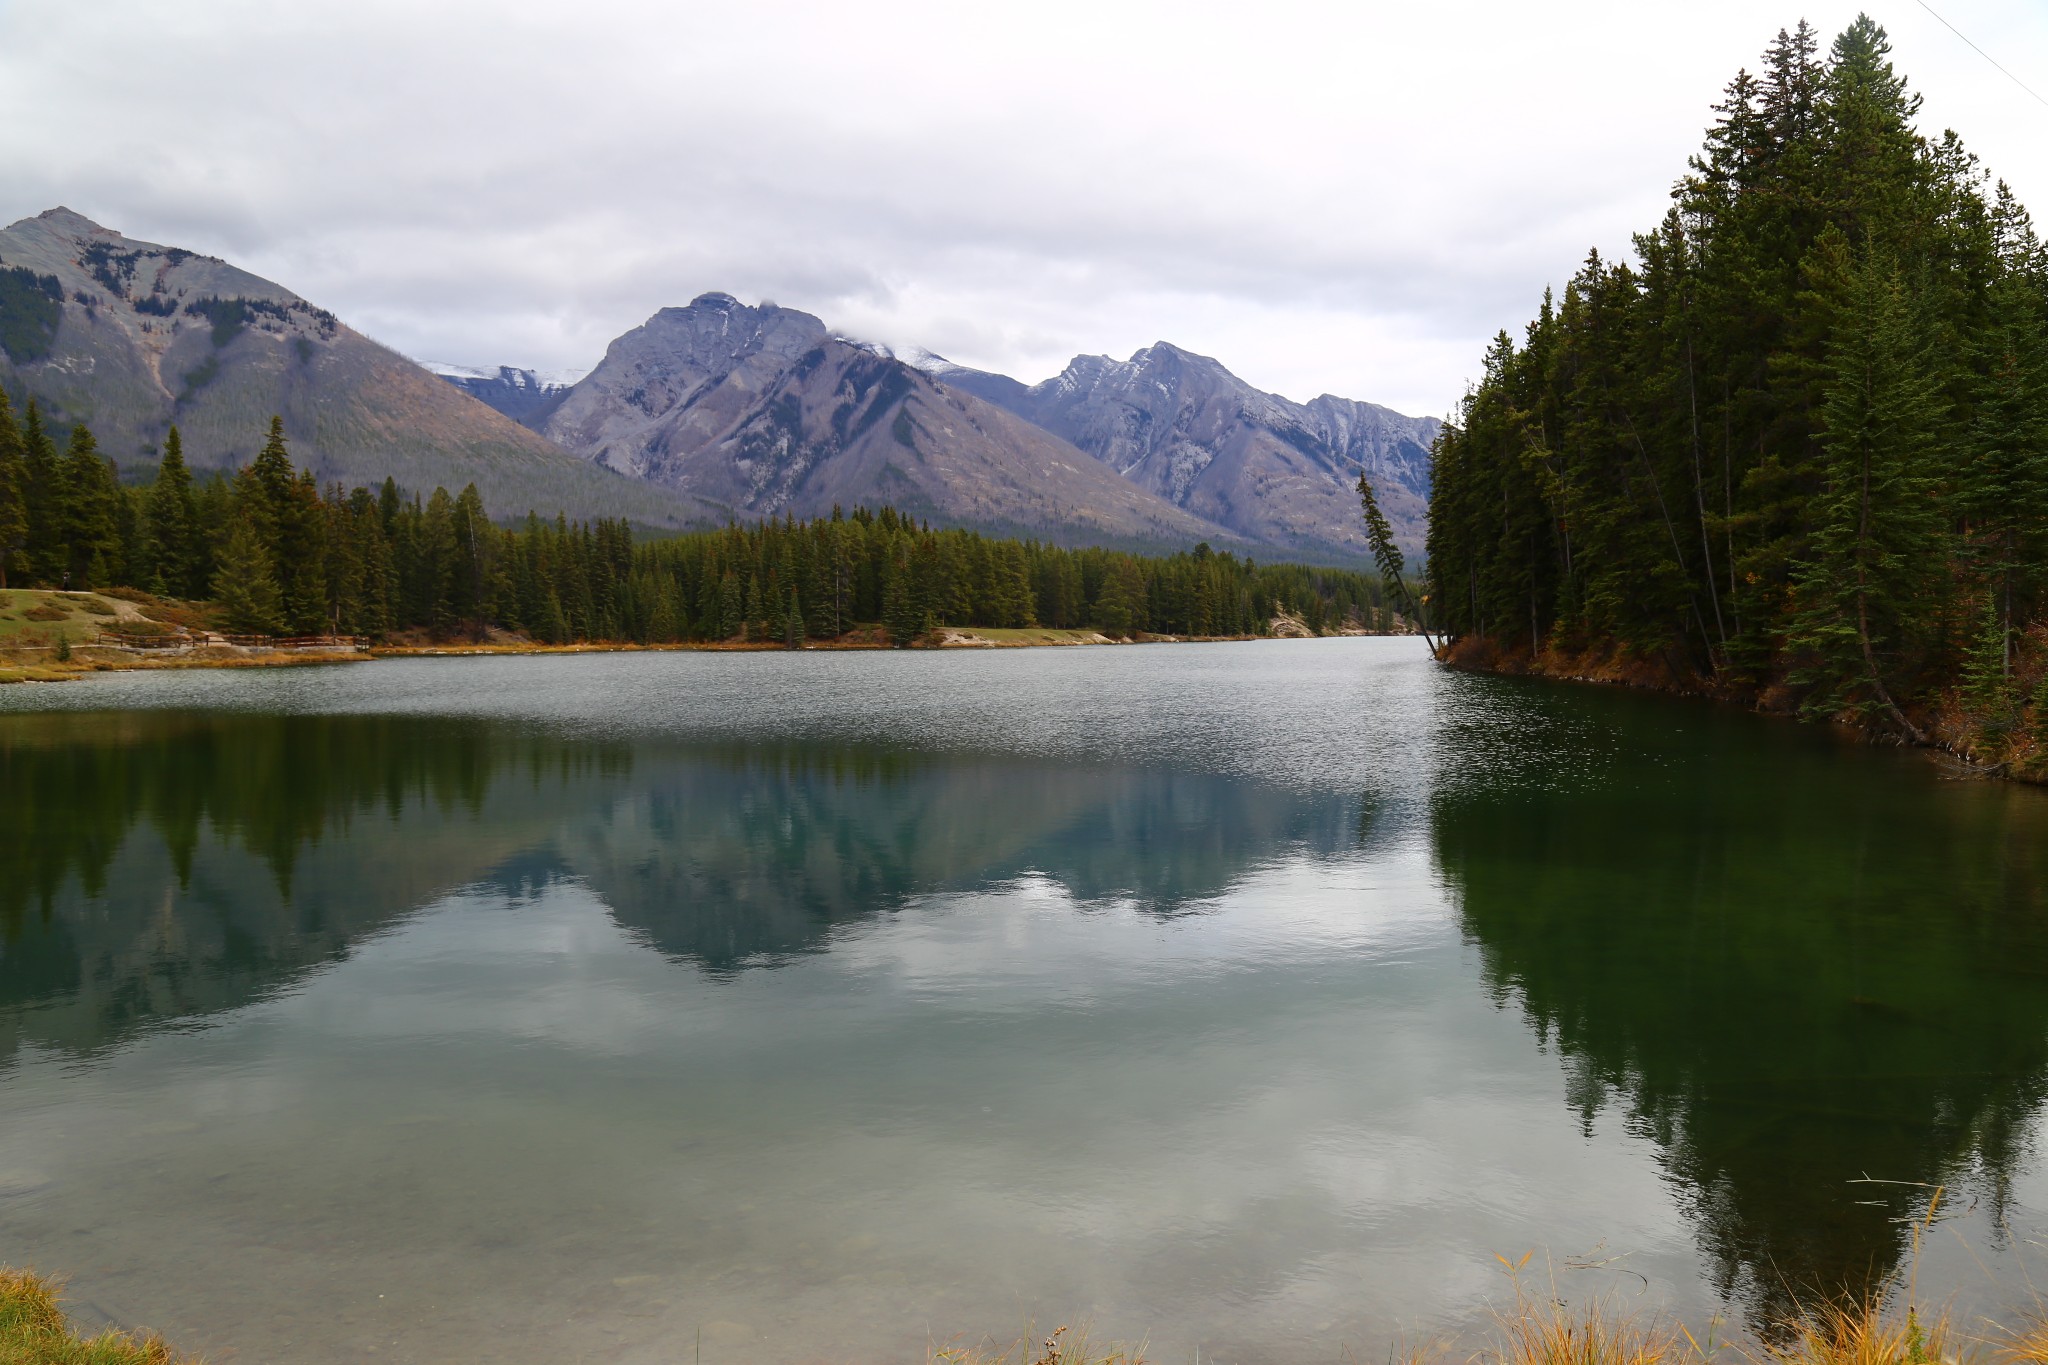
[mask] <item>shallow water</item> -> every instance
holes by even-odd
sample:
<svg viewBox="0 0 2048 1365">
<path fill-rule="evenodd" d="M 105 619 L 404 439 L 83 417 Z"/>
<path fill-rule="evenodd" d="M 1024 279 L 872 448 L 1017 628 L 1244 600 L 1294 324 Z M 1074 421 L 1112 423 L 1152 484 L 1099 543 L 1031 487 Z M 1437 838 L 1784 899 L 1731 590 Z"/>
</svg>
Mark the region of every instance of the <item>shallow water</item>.
<svg viewBox="0 0 2048 1365">
<path fill-rule="evenodd" d="M 1544 1290 L 1762 1323 L 1795 1291 L 1862 1283 L 1900 1268 L 1936 1185 L 1944 1191 L 1919 1257 L 1919 1292 L 1997 1315 L 2029 1301 L 2048 1192 L 2036 1146 L 2048 1076 L 2048 801 L 2037 791 L 1944 782 L 1912 756 L 1848 746 L 1829 734 L 1665 699 L 1442 673 L 1408 640 L 1328 641 L 958 654 L 662 654 L 404 661 L 318 670 L 121 676 L 0 692 L 0 1260 L 67 1271 L 84 1318 L 153 1326 L 218 1361 L 452 1360 L 916 1360 L 927 1344 L 1086 1320 L 1097 1337 L 1150 1338 L 1153 1359 L 1332 1360 L 1475 1325 L 1511 1292 L 1500 1257 Z"/>
</svg>

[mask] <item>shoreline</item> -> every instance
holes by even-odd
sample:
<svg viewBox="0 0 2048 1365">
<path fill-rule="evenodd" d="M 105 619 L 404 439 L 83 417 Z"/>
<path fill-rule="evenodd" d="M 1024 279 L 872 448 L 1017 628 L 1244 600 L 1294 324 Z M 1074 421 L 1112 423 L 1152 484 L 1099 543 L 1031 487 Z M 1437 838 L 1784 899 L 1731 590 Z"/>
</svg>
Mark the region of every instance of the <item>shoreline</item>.
<svg viewBox="0 0 2048 1365">
<path fill-rule="evenodd" d="M 352 636 L 308 636 L 295 639 L 218 634 L 215 609 L 204 603 L 171 602 L 123 588 L 98 590 L 0 589 L 0 684 L 69 681 L 99 672 L 208 668 L 288 667 L 361 662 L 385 658 L 699 651 L 710 652 L 788 651 L 793 647 L 785 640 L 741 638 L 652 642 L 593 640 L 551 645 L 499 627 L 476 627 L 468 638 L 437 639 L 417 628 L 378 641 Z M 1025 648 L 1167 643 L 1207 643 L 1272 639 L 1410 635 L 1411 630 L 1368 630 L 1352 621 L 1319 636 L 1298 616 L 1282 610 L 1258 634 L 1192 635 L 1140 631 L 1118 638 L 1094 628 L 935 626 L 906 647 L 921 650 Z M 804 640 L 793 648 L 804 651 L 884 650 L 896 647 L 884 624 L 861 621 L 835 637 Z"/>
<path fill-rule="evenodd" d="M 55 658 L 55 646 L 0 647 L 0 684 L 66 682 L 108 672 L 334 666 L 398 658 L 568 655 L 610 653 L 708 652 L 715 653 L 884 651 L 895 648 L 879 630 L 868 628 L 835 639 L 808 641 L 792 650 L 787 644 L 768 641 L 695 641 L 651 643 L 592 641 L 553 645 L 524 640 L 486 640 L 267 648 L 252 645 L 204 644 L 176 653 L 94 642 L 74 644 L 68 661 Z M 1120 640 L 1089 629 L 941 627 L 934 634 L 907 647 L 914 651 L 989 650 L 1157 644 L 1199 644 L 1323 638 L 1405 637 L 1403 632 L 1341 631 L 1318 637 L 1304 632 L 1255 635 L 1181 636 L 1140 632 Z"/>
<path fill-rule="evenodd" d="M 2048 1328 L 2036 1318 L 1962 1326 L 1945 1306 L 1917 1303 L 1910 1277 L 1895 1276 L 1863 1293 L 1816 1299 L 1767 1324 L 1750 1323 L 1717 1342 L 1719 1319 L 1699 1334 L 1661 1312 L 1626 1306 L 1615 1293 L 1599 1294 L 1572 1304 L 1521 1277 L 1527 1254 L 1508 1268 L 1510 1295 L 1487 1304 L 1469 1359 L 1499 1365 L 1554 1365 L 1561 1360 L 1606 1365 L 1712 1365 L 1723 1349 L 1752 1365 L 1953 1365 L 1984 1358 L 2021 1365 L 2048 1358 Z M 202 1365 L 201 1358 L 181 1353 L 154 1330 L 109 1325 L 91 1335 L 63 1309 L 64 1280 L 0 1265 L 0 1359 L 32 1365 Z M 1093 1342 L 1084 1317 L 1041 1338 L 1032 1328 L 1008 1344 L 987 1335 L 976 1342 L 926 1340 L 923 1365 L 1148 1365 L 1145 1343 Z M 1389 1353 L 1390 1365 L 1448 1365 L 1461 1342 L 1459 1333 L 1449 1333 L 1402 1345 Z"/>
<path fill-rule="evenodd" d="M 1751 713 L 1804 724 L 1813 722 L 1799 715 L 1791 689 L 1781 682 L 1762 687 L 1715 685 L 1711 680 L 1678 671 L 1664 661 L 1627 658 L 1612 650 L 1590 650 L 1574 655 L 1548 649 L 1533 655 L 1525 648 L 1502 649 L 1482 637 L 1467 637 L 1443 647 L 1436 660 L 1446 667 L 1470 673 L 1629 689 L 1744 709 Z M 1834 716 L 1823 722 L 1873 745 L 1891 745 L 1923 754 L 1951 780 L 2006 781 L 2032 786 L 2048 786 L 2048 751 L 2030 742 L 2017 757 L 1995 762 L 1981 761 L 1973 751 L 1967 726 L 1939 708 L 1918 717 L 1928 738 L 1918 745 L 1889 729 Z"/>
</svg>

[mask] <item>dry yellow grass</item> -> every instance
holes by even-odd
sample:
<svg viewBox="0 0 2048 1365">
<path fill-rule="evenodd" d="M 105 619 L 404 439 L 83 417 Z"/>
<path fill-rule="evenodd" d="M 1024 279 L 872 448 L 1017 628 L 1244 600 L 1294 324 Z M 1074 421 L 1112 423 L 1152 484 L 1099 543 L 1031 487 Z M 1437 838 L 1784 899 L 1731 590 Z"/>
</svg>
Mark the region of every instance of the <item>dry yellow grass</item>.
<svg viewBox="0 0 2048 1365">
<path fill-rule="evenodd" d="M 2048 1318 L 2035 1317 L 2009 1330 L 1992 1345 L 1992 1354 L 1998 1365 L 2048 1365 Z"/>
<path fill-rule="evenodd" d="M 1135 1348 L 1118 1345 L 1102 1348 L 1091 1347 L 1085 1328 L 1077 1332 L 1063 1325 L 1041 1341 L 1030 1332 L 1008 1347 L 987 1347 L 933 1346 L 927 1349 L 927 1365 L 1147 1365 L 1141 1345 Z"/>
<path fill-rule="evenodd" d="M 53 1283 L 30 1272 L 0 1267 L 0 1365 L 177 1365 L 181 1360 L 160 1337 L 150 1336 L 138 1338 L 122 1332 L 110 1331 L 84 1339 L 71 1332 L 59 1304 L 59 1291 Z"/>
<path fill-rule="evenodd" d="M 1895 1309 L 1874 1301 L 1830 1305 L 1808 1311 L 1788 1325 L 1788 1335 L 1781 1341 L 1767 1345 L 1759 1354 L 1764 1365 L 1931 1365 L 1962 1360 L 1966 1344 L 1957 1336 L 1944 1312 L 1926 1318 L 1910 1305 Z"/>
<path fill-rule="evenodd" d="M 1469 1358 L 1470 1365 L 1703 1365 L 1726 1351 L 1747 1365 L 1959 1365 L 1977 1355 L 1991 1365 L 2048 1365 L 2048 1320 L 2033 1320 L 1993 1341 L 1968 1340 L 1956 1332 L 1945 1314 L 1924 1315 L 1910 1306 L 1878 1299 L 1830 1305 L 1802 1313 L 1774 1342 L 1722 1346 L 1658 1315 L 1633 1312 L 1604 1297 L 1572 1306 L 1530 1293 L 1517 1281 L 1514 1305 L 1497 1313 L 1491 1338 Z M 0 1365 L 179 1365 L 183 1361 L 160 1339 L 113 1332 L 80 1339 L 66 1325 L 55 1284 L 30 1272 L 0 1268 Z M 1146 1365 L 1145 1345 L 1093 1344 L 1085 1330 L 1062 1326 L 1042 1338 L 1031 1332 L 1007 1346 L 934 1344 L 927 1348 L 925 1365 Z M 1438 1365 L 1447 1355 L 1441 1344 L 1391 1355 L 1398 1365 Z"/>
<path fill-rule="evenodd" d="M 1537 1300 L 1519 1291 L 1515 1310 L 1497 1315 L 1497 1337 L 1481 1358 L 1493 1365 L 1665 1365 L 1705 1354 L 1703 1350 L 1686 1331 L 1661 1319 L 1624 1313 L 1602 1299 L 1574 1309 L 1552 1300 Z"/>
</svg>

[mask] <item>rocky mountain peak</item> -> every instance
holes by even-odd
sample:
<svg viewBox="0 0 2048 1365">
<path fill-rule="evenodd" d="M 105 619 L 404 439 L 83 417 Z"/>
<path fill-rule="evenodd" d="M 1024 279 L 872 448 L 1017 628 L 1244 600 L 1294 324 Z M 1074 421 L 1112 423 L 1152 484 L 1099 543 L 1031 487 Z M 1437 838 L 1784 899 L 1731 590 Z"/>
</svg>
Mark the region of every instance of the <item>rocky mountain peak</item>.
<svg viewBox="0 0 2048 1365">
<path fill-rule="evenodd" d="M 79 235 L 98 234 L 116 236 L 121 235 L 66 207 L 61 205 L 37 214 L 35 220 L 57 230 Z"/>
<path fill-rule="evenodd" d="M 749 307 L 725 294 L 705 294 L 683 307 L 666 308 L 613 343 L 603 361 L 534 426 L 559 445 L 620 474 L 658 484 L 738 515 L 817 514 L 836 506 L 888 503 L 931 520 L 1126 543 L 1236 543 L 1227 533 L 1130 485 L 1071 445 L 968 392 L 946 389 L 882 345 L 834 334 L 815 316 L 767 303 Z"/>
<path fill-rule="evenodd" d="M 130 238 L 62 206 L 0 229 L 0 268 L 25 270 L 32 279 L 0 293 L 0 386 L 37 402 L 52 428 L 85 421 L 106 455 L 126 468 L 152 464 L 168 427 L 179 426 L 187 460 L 197 468 L 234 469 L 255 454 L 272 415 L 282 416 L 293 459 L 326 480 L 375 484 L 389 476 L 415 492 L 476 482 L 493 512 L 510 515 L 531 508 L 559 508 L 576 516 L 621 515 L 672 525 L 705 513 L 657 489 L 640 489 L 600 474 L 523 427 L 455 392 L 449 385 L 274 282 L 202 253 Z"/>
</svg>

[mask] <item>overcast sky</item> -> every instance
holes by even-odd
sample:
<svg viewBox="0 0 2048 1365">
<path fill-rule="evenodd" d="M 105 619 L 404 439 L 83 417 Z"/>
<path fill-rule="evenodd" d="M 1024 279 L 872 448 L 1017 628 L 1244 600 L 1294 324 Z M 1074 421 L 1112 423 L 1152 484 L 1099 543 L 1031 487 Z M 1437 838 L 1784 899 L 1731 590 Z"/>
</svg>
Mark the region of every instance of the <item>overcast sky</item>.
<svg viewBox="0 0 2048 1365">
<path fill-rule="evenodd" d="M 714 289 L 812 311 L 846 333 L 1039 380 L 1079 351 L 1123 355 L 1161 338 L 1215 356 L 1254 383 L 1301 400 L 1327 391 L 1441 416 L 1462 392 L 1488 335 L 1520 324 L 1593 245 L 1613 254 L 1657 220 L 1725 82 L 1803 13 L 1791 1 L 1403 0 L 1399 3 L 774 3 L 462 3 L 295 0 L 0 0 L 0 222 L 64 204 L 130 235 L 222 256 L 286 285 L 416 359 L 582 370 L 655 309 Z M 1925 104 L 1927 131 L 1949 127 L 2048 218 L 2048 111 L 1912 0 L 1873 8 Z M 1937 10 L 2033 88 L 2048 95 L 2048 2 L 1932 0 Z M 1802 10 L 1830 38 L 1859 7 L 1828 2 Z"/>
</svg>

